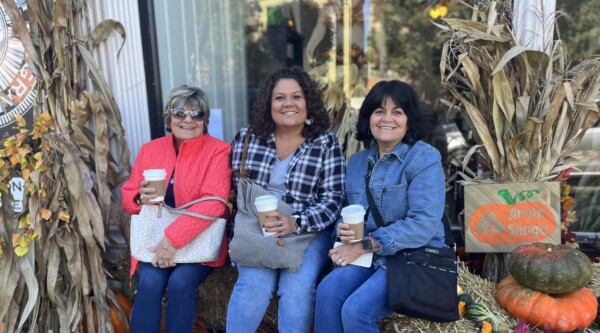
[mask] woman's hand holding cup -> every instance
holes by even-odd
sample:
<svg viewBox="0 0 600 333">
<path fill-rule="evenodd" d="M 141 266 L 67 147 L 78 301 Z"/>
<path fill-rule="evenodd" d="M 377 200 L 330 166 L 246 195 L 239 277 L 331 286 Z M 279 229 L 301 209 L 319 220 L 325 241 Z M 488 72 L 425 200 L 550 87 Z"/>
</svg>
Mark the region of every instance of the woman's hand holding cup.
<svg viewBox="0 0 600 333">
<path fill-rule="evenodd" d="M 341 221 L 338 225 L 338 234 L 339 238 L 343 243 L 347 243 L 354 242 L 357 240 L 355 232 L 353 229 L 351 229 L 350 225 L 342 222 Z"/>
<path fill-rule="evenodd" d="M 266 216 L 266 222 L 262 223 L 262 227 L 264 231 L 268 234 L 273 237 L 280 237 L 288 235 L 295 233 L 297 228 L 294 220 L 290 217 L 277 211 L 269 212 Z"/>
<path fill-rule="evenodd" d="M 151 187 L 149 187 L 149 181 L 145 180 L 144 180 L 140 182 L 140 191 L 139 200 L 142 205 L 156 204 L 155 203 L 155 202 L 150 201 L 156 198 L 155 189 Z"/>
<path fill-rule="evenodd" d="M 353 242 L 357 242 L 361 241 L 364 235 L 365 222 L 364 221 L 365 209 L 360 205 L 350 205 L 342 208 L 341 214 L 343 222 L 339 223 L 338 228 L 338 233 L 342 242 L 347 243 Z"/>
<path fill-rule="evenodd" d="M 165 176 L 166 178 L 166 171 L 163 169 L 149 169 L 144 171 L 144 175 L 145 179 L 140 182 L 140 195 L 139 200 L 142 205 L 155 204 L 159 204 L 163 202 L 166 189 Z"/>
</svg>

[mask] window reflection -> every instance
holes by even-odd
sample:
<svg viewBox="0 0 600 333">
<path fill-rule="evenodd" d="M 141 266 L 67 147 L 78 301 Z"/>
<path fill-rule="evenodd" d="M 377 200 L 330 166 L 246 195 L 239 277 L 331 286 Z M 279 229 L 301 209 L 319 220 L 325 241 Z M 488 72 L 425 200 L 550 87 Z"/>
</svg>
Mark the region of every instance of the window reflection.
<svg viewBox="0 0 600 333">
<path fill-rule="evenodd" d="M 559 13 L 557 24 L 557 37 L 564 41 L 569 55 L 571 68 L 585 59 L 596 57 L 600 54 L 600 28 L 597 23 L 597 14 L 600 9 L 600 0 L 580 0 L 576 1 L 564 0 L 558 0 L 555 7 Z M 569 182 L 571 186 L 571 194 L 574 199 L 572 209 L 575 213 L 575 222 L 568 227 L 572 231 L 600 232 L 600 160 L 596 159 L 584 163 L 573 169 Z M 586 132 L 581 143 L 577 146 L 577 150 L 584 151 L 595 149 L 600 149 L 600 120 Z M 600 94 L 596 99 L 596 103 L 600 108 Z"/>
</svg>

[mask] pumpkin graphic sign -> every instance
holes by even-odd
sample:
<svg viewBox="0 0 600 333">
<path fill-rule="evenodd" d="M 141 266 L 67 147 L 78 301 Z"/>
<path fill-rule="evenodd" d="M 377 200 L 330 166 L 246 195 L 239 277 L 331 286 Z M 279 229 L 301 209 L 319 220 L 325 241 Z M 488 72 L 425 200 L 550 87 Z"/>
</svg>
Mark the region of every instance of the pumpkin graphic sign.
<svg viewBox="0 0 600 333">
<path fill-rule="evenodd" d="M 487 252 L 500 253 L 509 252 L 521 245 L 539 242 L 554 244 L 560 244 L 560 182 L 528 182 L 526 183 L 483 184 L 472 184 L 465 186 L 465 246 L 467 252 Z"/>
</svg>

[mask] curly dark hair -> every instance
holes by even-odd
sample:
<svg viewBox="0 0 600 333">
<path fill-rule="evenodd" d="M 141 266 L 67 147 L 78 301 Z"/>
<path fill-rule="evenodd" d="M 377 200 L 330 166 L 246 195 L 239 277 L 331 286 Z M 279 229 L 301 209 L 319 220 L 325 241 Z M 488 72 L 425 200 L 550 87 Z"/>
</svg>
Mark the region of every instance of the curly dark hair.
<svg viewBox="0 0 600 333">
<path fill-rule="evenodd" d="M 280 79 L 293 79 L 299 84 L 306 100 L 307 118 L 312 119 L 312 125 L 305 125 L 302 131 L 302 135 L 306 138 L 311 138 L 324 133 L 331 127 L 331 120 L 329 115 L 326 110 L 323 100 L 322 89 L 317 82 L 310 77 L 302 68 L 294 66 L 294 67 L 281 69 L 274 73 L 266 79 L 261 89 L 257 100 L 253 103 L 251 120 L 249 126 L 253 133 L 259 137 L 266 138 L 274 132 L 275 126 L 271 114 L 271 102 L 273 89 Z"/>
<path fill-rule="evenodd" d="M 406 83 L 398 80 L 391 80 L 389 81 L 381 81 L 373 86 L 366 96 L 361 106 L 356 128 L 356 138 L 368 147 L 374 139 L 370 131 L 370 118 L 374 110 L 381 107 L 386 97 L 390 97 L 395 104 L 403 109 L 407 116 L 407 131 L 401 142 L 412 145 L 417 141 L 422 139 L 426 136 L 429 126 L 427 120 L 420 110 L 418 96 L 414 89 Z"/>
</svg>

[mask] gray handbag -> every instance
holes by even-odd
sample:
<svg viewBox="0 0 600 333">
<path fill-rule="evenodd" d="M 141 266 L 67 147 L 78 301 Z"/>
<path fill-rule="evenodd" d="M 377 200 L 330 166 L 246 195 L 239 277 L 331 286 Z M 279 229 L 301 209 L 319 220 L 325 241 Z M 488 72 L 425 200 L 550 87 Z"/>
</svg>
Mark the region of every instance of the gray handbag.
<svg viewBox="0 0 600 333">
<path fill-rule="evenodd" d="M 237 211 L 234 221 L 234 235 L 229 245 L 229 253 L 231 260 L 245 266 L 264 267 L 275 269 L 286 268 L 292 271 L 297 271 L 300 267 L 305 250 L 310 242 L 316 237 L 316 233 L 306 233 L 298 235 L 290 235 L 278 238 L 263 235 L 254 204 L 254 199 L 258 196 L 272 194 L 267 190 L 247 179 L 247 174 L 245 170 L 245 160 L 248 147 L 248 135 L 247 135 L 243 153 L 240 173 L 241 177 L 238 185 L 237 198 Z M 278 211 L 289 216 L 293 213 L 293 209 L 283 201 L 278 200 Z"/>
</svg>

